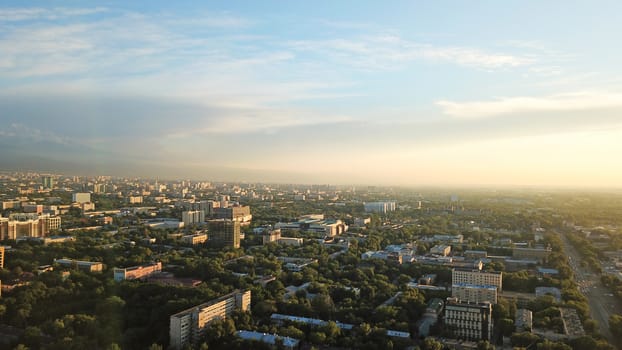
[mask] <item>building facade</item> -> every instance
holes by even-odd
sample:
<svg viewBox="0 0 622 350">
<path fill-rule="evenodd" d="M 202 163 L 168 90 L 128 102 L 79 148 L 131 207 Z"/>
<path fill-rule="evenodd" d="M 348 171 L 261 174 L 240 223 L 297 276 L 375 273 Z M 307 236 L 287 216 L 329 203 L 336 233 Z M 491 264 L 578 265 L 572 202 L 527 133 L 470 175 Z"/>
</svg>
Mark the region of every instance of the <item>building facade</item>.
<svg viewBox="0 0 622 350">
<path fill-rule="evenodd" d="M 497 304 L 498 297 L 497 286 L 481 285 L 476 285 L 465 283 L 461 283 L 457 284 L 452 284 L 452 297 L 457 298 L 462 301 L 476 303 L 489 302 L 493 304 Z"/>
<path fill-rule="evenodd" d="M 528 248 L 516 247 L 512 249 L 512 254 L 513 258 L 522 259 L 531 259 L 536 260 L 540 262 L 546 261 L 552 252 L 552 248 Z"/>
<path fill-rule="evenodd" d="M 236 205 L 229 207 L 222 207 L 222 203 L 220 208 L 213 208 L 215 218 L 220 219 L 227 219 L 237 221 L 243 224 L 250 224 L 252 217 L 251 211 L 249 206 Z"/>
<path fill-rule="evenodd" d="M 461 302 L 454 298 L 448 298 L 445 307 L 444 320 L 445 326 L 456 338 L 473 341 L 484 340 L 490 340 L 493 334 L 492 304 L 488 303 L 471 303 Z"/>
<path fill-rule="evenodd" d="M 480 270 L 464 269 L 452 269 L 452 285 L 460 284 L 464 283 L 473 285 L 488 286 L 493 286 L 497 287 L 498 291 L 502 291 L 502 272 L 484 272 Z"/>
<path fill-rule="evenodd" d="M 207 326 L 212 322 L 216 320 L 221 320 L 230 317 L 235 310 L 250 311 L 251 295 L 250 289 L 244 292 L 236 291 L 221 297 L 193 307 L 170 316 L 170 326 L 169 330 L 170 340 L 170 347 L 175 350 L 182 349 L 185 345 L 192 344 L 196 344 L 204 333 Z"/>
<path fill-rule="evenodd" d="M 4 218 L 0 217 L 0 239 L 42 238 L 48 235 L 51 230 L 60 229 L 61 221 L 61 217 L 53 217 L 48 214 L 39 215 L 36 213 L 13 213 L 15 214 L 10 214 L 8 218 Z"/>
<path fill-rule="evenodd" d="M 54 263 L 66 268 L 70 268 L 75 267 L 86 272 L 103 272 L 103 264 L 100 262 L 81 261 L 77 260 L 70 259 L 66 259 L 54 259 Z"/>
<path fill-rule="evenodd" d="M 182 220 L 184 224 L 184 226 L 202 224 L 205 220 L 205 215 L 203 211 L 197 210 L 193 210 L 195 211 L 183 211 L 182 214 Z"/>
<path fill-rule="evenodd" d="M 91 197 L 90 193 L 89 193 L 83 192 L 85 193 L 73 193 L 72 196 L 72 202 L 83 203 L 87 203 L 91 202 Z"/>
<path fill-rule="evenodd" d="M 437 245 L 433 246 L 430 250 L 430 254 L 438 255 L 443 256 L 448 256 L 451 252 L 451 246 L 447 245 L 444 245 L 440 244 L 442 245 Z"/>
<path fill-rule="evenodd" d="M 274 230 L 267 230 L 263 232 L 262 237 L 262 241 L 264 245 L 269 243 L 276 242 L 281 238 L 281 231 L 280 229 L 276 229 Z"/>
<path fill-rule="evenodd" d="M 380 202 L 372 202 L 364 203 L 364 206 L 365 212 L 374 213 L 385 214 L 388 212 L 395 211 L 396 209 L 396 202 L 394 201 L 384 201 Z"/>
<path fill-rule="evenodd" d="M 55 181 L 54 177 L 50 176 L 43 176 L 42 179 L 42 185 L 44 189 L 53 189 L 55 186 Z"/>
<path fill-rule="evenodd" d="M 114 268 L 114 280 L 118 282 L 121 281 L 126 280 L 141 279 L 149 276 L 155 273 L 162 271 L 162 266 L 161 262 L 157 262 L 149 264 L 124 268 Z"/>
<path fill-rule="evenodd" d="M 208 235 L 206 234 L 192 234 L 190 235 L 186 235 L 181 237 L 181 241 L 186 244 L 192 245 L 196 245 L 204 243 L 208 240 Z"/>
<path fill-rule="evenodd" d="M 221 219 L 219 220 L 209 220 L 209 226 L 208 231 L 209 241 L 213 241 L 219 244 L 236 248 L 240 248 L 240 222 L 232 220 Z"/>
</svg>

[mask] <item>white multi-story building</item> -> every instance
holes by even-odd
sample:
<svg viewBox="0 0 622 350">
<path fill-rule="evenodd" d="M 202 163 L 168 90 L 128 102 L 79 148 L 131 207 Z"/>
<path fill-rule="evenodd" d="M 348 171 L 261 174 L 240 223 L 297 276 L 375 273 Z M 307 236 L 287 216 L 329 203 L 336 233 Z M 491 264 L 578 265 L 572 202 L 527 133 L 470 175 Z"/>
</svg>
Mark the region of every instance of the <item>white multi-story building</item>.
<svg viewBox="0 0 622 350">
<path fill-rule="evenodd" d="M 385 214 L 388 212 L 395 211 L 397 206 L 395 201 L 384 201 L 380 202 L 374 202 L 364 203 L 364 206 L 365 212 L 369 212 L 376 213 Z"/>
<path fill-rule="evenodd" d="M 221 297 L 193 307 L 170 316 L 170 348 L 177 350 L 181 349 L 188 344 L 196 344 L 200 339 L 208 325 L 215 320 L 224 319 L 231 316 L 235 310 L 250 311 L 251 295 L 250 289 L 244 292 L 238 291 L 233 292 Z"/>
<path fill-rule="evenodd" d="M 497 287 L 498 291 L 502 291 L 502 272 L 485 272 L 480 270 L 458 269 L 452 269 L 452 285 L 461 284 L 463 283 L 475 285 L 492 286 Z"/>
<path fill-rule="evenodd" d="M 448 298 L 445 307 L 444 320 L 445 326 L 456 338 L 475 341 L 480 340 L 490 340 L 492 336 L 493 332 L 492 307 L 492 303 L 471 303 L 461 302 L 455 298 Z"/>
</svg>

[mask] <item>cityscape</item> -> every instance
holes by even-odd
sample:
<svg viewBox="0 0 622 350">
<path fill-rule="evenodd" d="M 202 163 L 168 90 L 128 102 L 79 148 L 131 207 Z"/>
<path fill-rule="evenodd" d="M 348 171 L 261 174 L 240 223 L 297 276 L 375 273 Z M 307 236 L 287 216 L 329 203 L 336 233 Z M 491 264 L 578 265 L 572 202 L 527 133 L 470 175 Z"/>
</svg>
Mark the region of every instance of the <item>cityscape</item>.
<svg viewBox="0 0 622 350">
<path fill-rule="evenodd" d="M 495 350 L 622 350 L 622 104 L 621 3 L 549 1 L 287 1 L 134 1 L 4 0 L 0 7 L 0 350 L 214 350 Z"/>
<path fill-rule="evenodd" d="M 569 191 L 406 188 L 398 187 L 209 182 L 205 181 L 73 176 L 57 174 L 3 172 L 0 176 L 3 215 L 0 219 L 1 347 L 66 348 L 186 349 L 191 348 L 378 349 L 505 348 L 614 349 L 622 328 L 622 279 L 621 192 L 575 192 Z"/>
</svg>

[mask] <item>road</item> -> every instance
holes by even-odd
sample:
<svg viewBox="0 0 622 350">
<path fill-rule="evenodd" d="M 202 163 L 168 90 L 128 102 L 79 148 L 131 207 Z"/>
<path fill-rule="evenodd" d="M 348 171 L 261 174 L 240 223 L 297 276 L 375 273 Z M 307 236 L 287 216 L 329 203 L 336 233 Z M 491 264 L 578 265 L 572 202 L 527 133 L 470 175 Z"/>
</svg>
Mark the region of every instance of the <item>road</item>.
<svg viewBox="0 0 622 350">
<path fill-rule="evenodd" d="M 609 293 L 611 293 L 602 283 L 599 276 L 580 266 L 581 257 L 577 251 L 570 243 L 564 235 L 560 234 L 564 246 L 564 250 L 569 257 L 569 262 L 575 274 L 575 280 L 581 293 L 587 297 L 590 309 L 590 314 L 592 318 L 598 322 L 600 333 L 612 344 L 614 344 L 613 337 L 609 329 L 608 322 L 609 316 L 620 309 L 617 300 Z"/>
</svg>

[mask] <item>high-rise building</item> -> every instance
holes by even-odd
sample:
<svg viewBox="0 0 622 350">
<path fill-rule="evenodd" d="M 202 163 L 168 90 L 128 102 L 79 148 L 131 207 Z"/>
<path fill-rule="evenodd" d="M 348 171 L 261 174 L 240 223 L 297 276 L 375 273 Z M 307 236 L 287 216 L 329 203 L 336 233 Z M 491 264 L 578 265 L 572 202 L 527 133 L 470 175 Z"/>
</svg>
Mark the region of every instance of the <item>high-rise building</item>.
<svg viewBox="0 0 622 350">
<path fill-rule="evenodd" d="M 225 246 L 228 246 L 236 248 L 240 248 L 240 222 L 232 220 L 224 219 L 219 219 L 215 220 L 210 220 L 209 223 L 208 234 L 210 242 L 211 241 L 219 243 Z"/>
<path fill-rule="evenodd" d="M 396 202 L 394 201 L 384 201 L 380 202 L 374 202 L 364 203 L 364 208 L 366 213 L 367 212 L 385 214 L 388 212 L 395 211 L 396 209 Z"/>
<path fill-rule="evenodd" d="M 251 295 L 250 289 L 244 292 L 236 291 L 228 294 L 221 297 L 193 307 L 170 316 L 170 326 L 169 330 L 170 338 L 170 348 L 178 350 L 189 344 L 196 344 L 204 333 L 208 325 L 215 320 L 224 319 L 230 317 L 235 310 L 250 311 Z"/>
<path fill-rule="evenodd" d="M 184 226 L 194 225 L 203 223 L 205 221 L 205 217 L 204 212 L 199 210 L 194 210 L 196 211 L 183 211 L 182 214 L 182 220 L 184 224 Z"/>
<path fill-rule="evenodd" d="M 55 179 L 51 176 L 43 176 L 42 179 L 42 184 L 44 189 L 53 189 L 55 186 Z"/>
<path fill-rule="evenodd" d="M 61 221 L 60 217 L 53 217 L 48 214 L 39 215 L 35 213 L 15 213 L 6 218 L 0 217 L 0 239 L 11 239 L 26 238 L 45 237 L 51 230 L 60 228 Z"/>
<path fill-rule="evenodd" d="M 238 221 L 242 223 L 248 223 L 252 220 L 252 216 L 250 212 L 250 207 L 246 206 L 234 205 L 236 206 L 215 208 L 214 209 L 215 218 L 220 219 L 226 219 Z"/>
<path fill-rule="evenodd" d="M 492 303 L 472 303 L 462 302 L 455 298 L 448 298 L 445 307 L 444 321 L 446 329 L 453 334 L 454 337 L 473 341 L 482 340 L 490 340 L 492 336 L 493 332 L 492 307 Z"/>
</svg>

